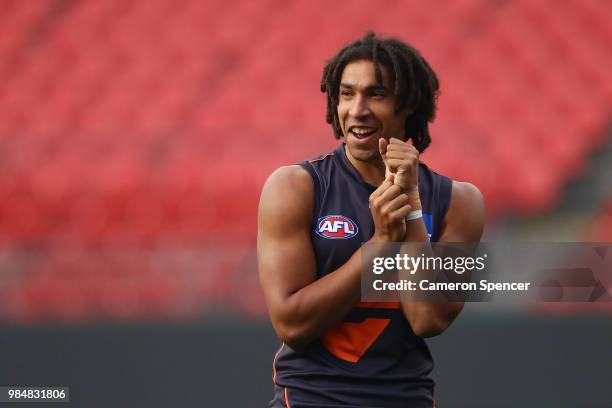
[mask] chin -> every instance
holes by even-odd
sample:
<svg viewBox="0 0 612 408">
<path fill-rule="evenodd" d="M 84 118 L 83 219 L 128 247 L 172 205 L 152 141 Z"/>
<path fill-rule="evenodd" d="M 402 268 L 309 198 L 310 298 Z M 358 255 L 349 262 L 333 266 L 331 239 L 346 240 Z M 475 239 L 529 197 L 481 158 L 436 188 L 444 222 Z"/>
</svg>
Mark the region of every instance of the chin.
<svg viewBox="0 0 612 408">
<path fill-rule="evenodd" d="M 360 149 L 350 145 L 351 144 L 347 144 L 348 149 L 351 156 L 356 160 L 366 162 L 376 161 L 380 157 L 378 150 L 372 150 Z"/>
</svg>

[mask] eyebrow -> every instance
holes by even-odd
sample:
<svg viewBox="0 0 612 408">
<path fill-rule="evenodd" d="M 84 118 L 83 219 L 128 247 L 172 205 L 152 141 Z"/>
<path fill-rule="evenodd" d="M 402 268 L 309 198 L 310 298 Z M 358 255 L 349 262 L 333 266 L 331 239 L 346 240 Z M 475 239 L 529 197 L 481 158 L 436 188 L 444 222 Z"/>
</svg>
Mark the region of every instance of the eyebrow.
<svg viewBox="0 0 612 408">
<path fill-rule="evenodd" d="M 385 91 L 390 92 L 390 89 L 383 85 L 379 85 L 377 84 L 375 85 L 371 85 L 367 86 L 365 90 L 368 91 L 384 90 Z M 342 83 L 341 82 L 340 87 L 341 88 L 353 89 L 355 85 L 347 83 Z"/>
</svg>

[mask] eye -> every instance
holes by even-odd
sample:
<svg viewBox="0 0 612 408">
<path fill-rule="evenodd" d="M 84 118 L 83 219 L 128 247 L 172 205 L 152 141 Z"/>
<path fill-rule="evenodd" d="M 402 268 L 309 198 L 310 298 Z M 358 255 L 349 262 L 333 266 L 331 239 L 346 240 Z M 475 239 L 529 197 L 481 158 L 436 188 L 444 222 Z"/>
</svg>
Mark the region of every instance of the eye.
<svg viewBox="0 0 612 408">
<path fill-rule="evenodd" d="M 371 94 L 372 97 L 377 99 L 381 99 L 386 97 L 387 95 L 387 93 L 383 90 L 379 90 L 377 91 L 373 91 Z"/>
<path fill-rule="evenodd" d="M 352 94 L 353 93 L 349 90 L 343 89 L 345 90 L 341 90 L 340 93 L 341 96 L 351 96 Z"/>
</svg>

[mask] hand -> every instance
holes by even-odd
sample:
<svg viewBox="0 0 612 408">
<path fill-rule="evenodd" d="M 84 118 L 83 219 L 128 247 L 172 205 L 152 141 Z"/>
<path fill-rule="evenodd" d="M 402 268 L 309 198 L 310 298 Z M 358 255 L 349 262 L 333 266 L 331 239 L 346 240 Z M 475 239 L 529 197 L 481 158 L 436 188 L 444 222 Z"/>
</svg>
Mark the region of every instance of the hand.
<svg viewBox="0 0 612 408">
<path fill-rule="evenodd" d="M 406 233 L 406 223 L 405 218 L 413 207 L 409 204 L 410 198 L 407 194 L 402 194 L 402 190 L 399 186 L 394 184 L 394 176 L 391 175 L 371 194 L 369 199 L 370 209 L 375 226 L 375 231 L 371 241 L 378 242 L 396 242 L 403 241 Z"/>
<path fill-rule="evenodd" d="M 395 175 L 394 184 L 400 186 L 403 193 L 409 193 L 414 191 L 418 191 L 418 174 L 419 152 L 413 145 L 395 138 L 391 138 L 389 142 L 382 138 L 379 141 L 379 150 L 384 163 L 386 167 L 386 178 L 391 174 Z"/>
</svg>

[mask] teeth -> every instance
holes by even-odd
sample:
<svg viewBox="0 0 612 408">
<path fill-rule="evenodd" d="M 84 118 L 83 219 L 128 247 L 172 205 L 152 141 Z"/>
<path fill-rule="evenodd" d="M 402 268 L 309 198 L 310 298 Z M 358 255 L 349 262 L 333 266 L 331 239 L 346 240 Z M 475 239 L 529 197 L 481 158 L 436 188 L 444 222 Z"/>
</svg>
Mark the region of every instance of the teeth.
<svg viewBox="0 0 612 408">
<path fill-rule="evenodd" d="M 370 134 L 374 132 L 374 130 L 370 129 L 366 129 L 354 128 L 350 130 L 357 135 L 363 135 Z"/>
</svg>

